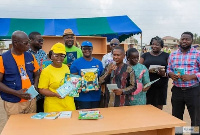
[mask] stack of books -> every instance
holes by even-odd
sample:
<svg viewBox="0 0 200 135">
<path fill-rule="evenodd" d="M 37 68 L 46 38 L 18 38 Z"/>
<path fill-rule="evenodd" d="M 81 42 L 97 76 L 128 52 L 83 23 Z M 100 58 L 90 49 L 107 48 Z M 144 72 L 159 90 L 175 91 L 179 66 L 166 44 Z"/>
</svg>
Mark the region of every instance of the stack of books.
<svg viewBox="0 0 200 135">
<path fill-rule="evenodd" d="M 83 111 L 79 111 L 79 115 L 78 119 L 81 119 L 79 120 L 84 119 L 99 119 L 100 113 L 98 110 L 81 110 Z"/>
<path fill-rule="evenodd" d="M 60 112 L 52 112 L 48 113 L 40 112 L 30 117 L 33 119 L 49 119 L 64 118 L 71 118 L 72 115 L 72 111 L 64 111 Z"/>
</svg>

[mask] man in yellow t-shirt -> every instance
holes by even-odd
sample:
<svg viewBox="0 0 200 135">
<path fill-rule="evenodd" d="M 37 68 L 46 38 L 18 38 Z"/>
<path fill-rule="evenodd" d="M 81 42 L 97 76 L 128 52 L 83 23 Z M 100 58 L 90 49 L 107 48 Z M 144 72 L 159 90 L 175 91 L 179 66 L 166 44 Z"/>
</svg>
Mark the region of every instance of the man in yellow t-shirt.
<svg viewBox="0 0 200 135">
<path fill-rule="evenodd" d="M 65 111 L 75 110 L 75 106 L 74 99 L 73 97 L 66 96 L 65 98 L 61 98 L 59 94 L 58 94 L 56 90 L 62 85 L 63 85 L 66 72 L 68 75 L 70 72 L 69 68 L 67 65 L 63 64 L 62 63 L 66 55 L 65 48 L 65 46 L 61 43 L 57 43 L 51 48 L 52 52 L 52 55 L 48 57 L 50 57 L 53 63 L 44 69 L 42 71 L 40 76 L 38 88 L 39 88 L 39 92 L 45 96 L 44 105 L 44 112 L 48 112 Z"/>
<path fill-rule="evenodd" d="M 0 57 L 0 86 L 1 96 L 4 101 L 4 107 L 7 113 L 8 117 L 13 114 L 28 113 L 32 113 L 36 111 L 36 103 L 35 99 L 28 101 L 31 97 L 30 98 L 30 94 L 25 93 L 26 90 L 32 85 L 33 85 L 37 86 L 38 82 L 38 77 L 39 79 L 38 72 L 39 66 L 34 56 L 26 51 L 29 49 L 29 39 L 26 33 L 25 33 L 21 31 L 15 31 L 12 35 L 12 41 L 13 47 L 8 51 L 1 56 Z"/>
</svg>

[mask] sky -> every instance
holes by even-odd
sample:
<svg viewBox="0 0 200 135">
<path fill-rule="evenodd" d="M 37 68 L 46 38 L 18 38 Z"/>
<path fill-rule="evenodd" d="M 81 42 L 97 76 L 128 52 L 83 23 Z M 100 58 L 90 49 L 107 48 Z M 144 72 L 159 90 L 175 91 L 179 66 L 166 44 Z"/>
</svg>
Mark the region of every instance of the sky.
<svg viewBox="0 0 200 135">
<path fill-rule="evenodd" d="M 149 44 L 152 37 L 158 36 L 160 37 L 171 36 L 179 39 L 182 33 L 186 31 L 189 31 L 193 33 L 197 33 L 200 37 L 200 0 L 0 0 L 0 18 L 39 18 L 43 19 L 47 18 L 60 19 L 77 18 L 100 17 L 111 16 L 128 15 L 135 24 L 141 29 L 143 34 L 142 39 L 142 43 Z M 140 35 L 133 36 L 140 42 Z"/>
</svg>

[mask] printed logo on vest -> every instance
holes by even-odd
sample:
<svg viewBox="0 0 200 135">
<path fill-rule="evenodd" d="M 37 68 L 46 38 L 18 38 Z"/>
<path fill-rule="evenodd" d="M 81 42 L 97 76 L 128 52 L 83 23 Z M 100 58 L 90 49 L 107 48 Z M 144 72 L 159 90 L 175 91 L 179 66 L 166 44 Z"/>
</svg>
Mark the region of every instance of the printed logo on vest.
<svg viewBox="0 0 200 135">
<path fill-rule="evenodd" d="M 20 66 L 20 70 L 18 71 L 20 71 L 20 75 L 22 80 L 25 80 L 29 78 L 26 72 L 26 70 L 24 70 L 23 66 Z"/>
<path fill-rule="evenodd" d="M 26 64 L 34 64 L 34 62 L 32 60 L 31 62 L 27 62 Z"/>
</svg>

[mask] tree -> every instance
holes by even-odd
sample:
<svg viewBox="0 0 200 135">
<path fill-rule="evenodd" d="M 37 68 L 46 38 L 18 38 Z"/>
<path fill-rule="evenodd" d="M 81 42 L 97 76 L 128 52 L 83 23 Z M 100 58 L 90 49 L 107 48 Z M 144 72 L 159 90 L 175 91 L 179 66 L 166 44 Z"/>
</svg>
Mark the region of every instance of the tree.
<svg viewBox="0 0 200 135">
<path fill-rule="evenodd" d="M 193 45 L 194 44 L 200 44 L 200 36 L 197 35 L 199 34 L 194 33 Z"/>
<path fill-rule="evenodd" d="M 134 43 L 138 44 L 138 40 L 134 38 Z"/>
<path fill-rule="evenodd" d="M 135 39 L 132 35 L 130 38 L 130 43 L 138 44 L 136 43 L 138 43 L 137 39 Z"/>
<path fill-rule="evenodd" d="M 200 44 L 200 35 L 197 39 L 197 44 Z"/>
<path fill-rule="evenodd" d="M 194 37 L 193 44 L 196 44 L 198 38 L 198 34 L 194 33 Z"/>
<path fill-rule="evenodd" d="M 5 49 L 6 46 L 4 41 L 0 41 L 0 47 L 1 49 Z"/>
</svg>

